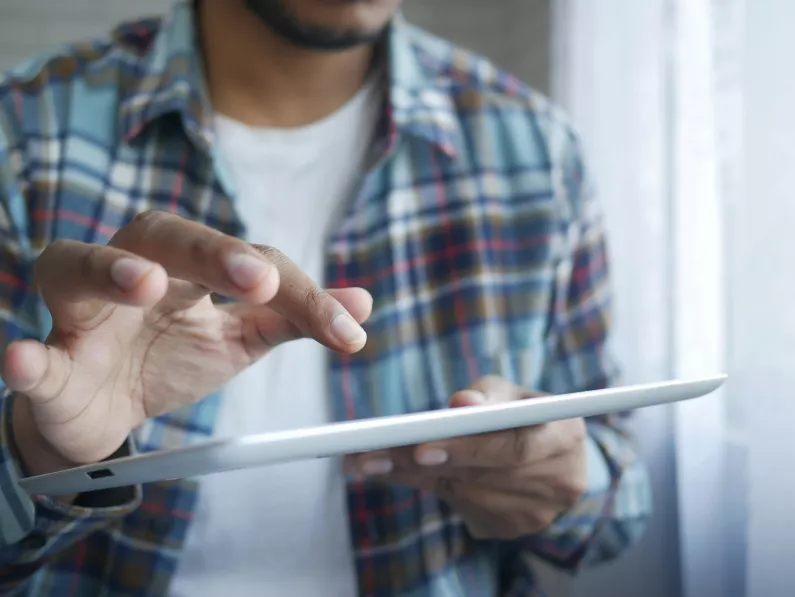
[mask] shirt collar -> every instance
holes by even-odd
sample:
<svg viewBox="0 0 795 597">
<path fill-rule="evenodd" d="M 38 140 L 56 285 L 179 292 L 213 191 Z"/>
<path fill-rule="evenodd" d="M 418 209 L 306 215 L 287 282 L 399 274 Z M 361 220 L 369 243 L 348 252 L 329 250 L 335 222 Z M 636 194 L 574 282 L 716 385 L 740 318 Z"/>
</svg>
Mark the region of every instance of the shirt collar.
<svg viewBox="0 0 795 597">
<path fill-rule="evenodd" d="M 175 4 L 171 12 L 164 20 L 141 60 L 138 73 L 120 105 L 120 129 L 126 141 L 132 141 L 151 123 L 169 114 L 178 114 L 189 137 L 202 148 L 208 151 L 214 146 L 212 110 L 204 83 L 203 68 L 196 38 L 194 1 L 182 0 Z M 403 134 L 424 140 L 451 156 L 455 154 L 461 139 L 460 125 L 450 90 L 451 82 L 438 68 L 431 64 L 418 44 L 416 32 L 398 15 L 388 30 L 387 55 L 389 92 L 385 107 L 385 117 L 390 135 Z"/>
<path fill-rule="evenodd" d="M 188 134 L 192 140 L 205 149 L 212 147 L 214 139 L 212 123 L 212 111 L 204 85 L 203 68 L 196 38 L 196 25 L 193 1 L 181 0 L 175 4 L 170 14 L 164 18 L 152 41 L 139 61 L 137 73 L 130 88 L 121 101 L 119 115 L 122 134 L 125 141 L 131 141 L 140 135 L 149 124 L 169 114 L 178 114 Z"/>
<path fill-rule="evenodd" d="M 389 89 L 387 108 L 393 126 L 401 133 L 426 140 L 450 156 L 454 156 L 461 141 L 460 123 L 451 91 L 452 81 L 440 67 L 436 53 L 432 59 L 426 47 L 420 47 L 420 40 L 426 44 L 444 44 L 438 40 L 424 37 L 404 21 L 399 15 L 390 27 L 387 46 Z M 445 44 L 441 52 L 448 56 L 451 52 L 451 47 Z"/>
</svg>

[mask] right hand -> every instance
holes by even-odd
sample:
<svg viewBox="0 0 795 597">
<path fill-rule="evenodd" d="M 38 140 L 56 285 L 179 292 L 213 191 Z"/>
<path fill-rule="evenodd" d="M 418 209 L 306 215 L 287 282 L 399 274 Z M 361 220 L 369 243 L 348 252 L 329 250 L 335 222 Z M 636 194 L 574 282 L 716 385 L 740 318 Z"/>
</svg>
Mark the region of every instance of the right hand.
<svg viewBox="0 0 795 597">
<path fill-rule="evenodd" d="M 357 288 L 323 291 L 277 250 L 250 244 L 168 213 L 147 212 L 120 230 L 107 245 L 93 245 L 71 240 L 56 240 L 43 251 L 36 263 L 35 280 L 52 315 L 54 328 L 44 344 L 29 339 L 10 344 L 5 352 L 3 378 L 16 397 L 14 427 L 20 454 L 30 475 L 72 465 L 97 462 L 116 452 L 133 428 L 149 419 L 206 397 L 281 342 L 307 336 L 340 353 L 354 353 L 363 347 L 367 337 L 359 324 L 369 316 L 373 302 L 368 292 Z M 41 445 L 64 461 L 59 464 L 36 462 L 35 449 L 24 446 Z M 214 305 L 211 292 L 238 300 L 230 305 Z"/>
</svg>

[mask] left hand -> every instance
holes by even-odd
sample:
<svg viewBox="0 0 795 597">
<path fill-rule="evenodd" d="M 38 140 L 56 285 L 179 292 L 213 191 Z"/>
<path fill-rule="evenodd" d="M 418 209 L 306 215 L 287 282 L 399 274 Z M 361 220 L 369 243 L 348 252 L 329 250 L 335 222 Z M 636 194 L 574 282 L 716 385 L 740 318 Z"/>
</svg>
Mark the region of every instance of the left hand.
<svg viewBox="0 0 795 597">
<path fill-rule="evenodd" d="M 541 531 L 576 504 L 586 490 L 587 480 L 585 443 L 587 432 L 583 419 L 571 419 L 530 427 L 464 437 L 382 451 L 351 455 L 345 459 L 346 472 L 377 478 L 381 481 L 401 484 L 432 492 L 451 505 L 462 518 L 471 534 L 477 539 L 512 539 Z M 450 407 L 461 407 L 537 397 L 538 393 L 528 392 L 499 377 L 483 377 L 471 387 L 452 395 Z"/>
</svg>

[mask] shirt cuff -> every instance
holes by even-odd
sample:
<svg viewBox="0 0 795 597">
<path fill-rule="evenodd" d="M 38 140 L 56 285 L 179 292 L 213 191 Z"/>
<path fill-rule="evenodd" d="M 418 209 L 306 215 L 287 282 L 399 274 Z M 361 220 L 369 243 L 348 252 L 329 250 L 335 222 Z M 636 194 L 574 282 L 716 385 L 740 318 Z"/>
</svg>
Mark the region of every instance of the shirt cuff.
<svg viewBox="0 0 795 597">
<path fill-rule="evenodd" d="M 561 537 L 572 534 L 580 538 L 584 538 L 592 533 L 599 520 L 603 517 L 607 500 L 609 496 L 613 481 L 607 461 L 603 452 L 596 440 L 589 434 L 586 440 L 587 489 L 579 501 L 570 509 L 557 518 L 543 533 L 546 537 L 553 538 Z"/>
<path fill-rule="evenodd" d="M 604 454 L 593 437 L 589 434 L 586 441 L 587 490 L 586 493 L 600 493 L 608 491 L 611 485 L 611 474 Z"/>
<path fill-rule="evenodd" d="M 123 516 L 137 508 L 141 499 L 141 487 L 129 488 L 123 493 L 123 499 L 117 502 L 110 502 L 97 495 L 93 495 L 87 500 L 81 495 L 77 503 L 86 502 L 93 504 L 101 504 L 101 507 L 89 507 L 65 503 L 46 496 L 30 496 L 19 484 L 23 471 L 14 448 L 12 424 L 12 416 L 14 399 L 9 391 L 4 389 L 0 404 L 0 479 L 0 546 L 10 546 L 18 543 L 33 533 L 41 539 L 35 541 L 37 550 L 46 548 L 61 533 L 68 530 L 70 535 L 77 534 L 107 519 Z M 135 450 L 132 441 L 127 439 L 127 448 L 131 453 Z M 114 496 L 118 500 L 122 494 L 117 492 Z"/>
</svg>

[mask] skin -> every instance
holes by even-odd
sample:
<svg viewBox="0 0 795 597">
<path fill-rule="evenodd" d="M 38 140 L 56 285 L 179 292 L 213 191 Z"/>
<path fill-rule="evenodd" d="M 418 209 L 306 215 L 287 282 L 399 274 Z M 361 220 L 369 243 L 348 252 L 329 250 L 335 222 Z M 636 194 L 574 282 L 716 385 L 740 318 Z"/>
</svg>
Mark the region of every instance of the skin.
<svg viewBox="0 0 795 597">
<path fill-rule="evenodd" d="M 397 0 L 202 0 L 199 4 L 199 27 L 209 92 L 215 110 L 252 126 L 295 127 L 314 122 L 336 111 L 358 91 L 370 71 L 376 46 L 372 43 L 384 30 L 401 3 Z M 271 7 L 267 12 L 289 13 L 292 21 L 302 23 L 304 29 L 322 33 L 319 37 L 346 38 L 351 42 L 343 48 L 332 51 L 300 46 L 277 34 L 277 26 L 253 17 L 248 4 L 267 5 Z"/>
<path fill-rule="evenodd" d="M 41 440 L 68 465 L 95 462 L 113 454 L 133 428 L 150 418 L 196 401 L 221 388 L 232 377 L 280 343 L 300 337 L 310 337 L 338 352 L 353 353 L 362 348 L 367 338 L 359 324 L 369 316 L 372 302 L 368 292 L 357 288 L 323 292 L 277 249 L 247 243 L 171 214 L 150 212 L 143 214 L 119 231 L 106 247 L 67 240 L 55 241 L 44 250 L 36 265 L 36 281 L 53 316 L 53 331 L 44 344 L 29 339 L 11 344 L 6 351 L 3 376 L 9 388 L 19 393 L 17 415 L 29 414 L 31 421 L 14 421 L 29 432 L 32 421 L 40 437 L 16 432 L 23 461 L 29 473 L 44 473 L 53 463 L 36 458 L 35 440 Z M 232 305 L 214 305 L 211 291 L 240 300 Z"/>
<path fill-rule="evenodd" d="M 34 278 L 53 317 L 53 331 L 44 343 L 25 339 L 6 347 L 1 376 L 14 394 L 13 428 L 17 451 L 27 474 L 41 474 L 105 459 L 117 450 L 131 431 L 146 420 L 202 399 L 282 342 L 307 336 L 340 353 L 356 353 L 366 344 L 366 334 L 360 326 L 370 315 L 373 298 L 363 289 L 322 290 L 276 248 L 249 244 L 174 215 L 150 212 L 140 215 L 103 246 L 62 239 L 49 244 L 37 260 Z M 199 4 L 199 34 L 210 97 L 216 111 L 252 125 L 291 127 L 310 123 L 333 112 L 356 93 L 370 70 L 377 40 L 400 4 L 399 0 L 202 0 Z M 455 506 L 477 538 L 505 538 L 538 531 L 577 502 L 585 486 L 584 422 L 576 419 L 508 432 L 464 438 L 381 453 L 353 455 L 346 460 L 347 470 L 435 492 Z M 450 398 L 452 407 L 525 398 L 534 395 L 499 379 L 487 378 Z M 299 25 L 300 35 L 283 31 L 276 13 Z M 214 305 L 211 292 L 238 299 L 234 305 Z"/>
<path fill-rule="evenodd" d="M 585 454 L 586 427 L 582 419 L 572 419 L 537 426 L 453 439 L 373 453 L 353 455 L 346 458 L 345 471 L 385 483 L 397 483 L 432 492 L 453 506 L 474 537 L 485 539 L 513 539 L 543 530 L 561 514 L 576 505 L 586 488 L 587 476 Z M 540 395 L 523 389 L 499 377 L 488 376 L 480 379 L 469 388 L 452 395 L 449 407 L 460 408 L 532 398 Z"/>
<path fill-rule="evenodd" d="M 245 0 L 246 7 L 255 14 L 283 39 L 298 47 L 314 50 L 336 52 L 370 45 L 375 42 L 398 7 L 400 0 Z"/>
</svg>

